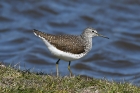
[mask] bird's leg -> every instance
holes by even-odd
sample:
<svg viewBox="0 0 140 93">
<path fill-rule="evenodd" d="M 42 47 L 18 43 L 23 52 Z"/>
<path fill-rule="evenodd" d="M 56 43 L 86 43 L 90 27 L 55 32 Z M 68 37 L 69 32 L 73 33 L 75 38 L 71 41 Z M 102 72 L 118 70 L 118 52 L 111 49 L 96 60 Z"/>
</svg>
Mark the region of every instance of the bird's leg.
<svg viewBox="0 0 140 93">
<path fill-rule="evenodd" d="M 57 77 L 59 76 L 58 66 L 60 59 L 58 59 L 58 62 L 57 60 L 56 65 Z"/>
<path fill-rule="evenodd" d="M 70 73 L 70 78 L 72 75 L 72 73 L 70 67 L 71 62 L 69 61 L 68 69 Z"/>
</svg>

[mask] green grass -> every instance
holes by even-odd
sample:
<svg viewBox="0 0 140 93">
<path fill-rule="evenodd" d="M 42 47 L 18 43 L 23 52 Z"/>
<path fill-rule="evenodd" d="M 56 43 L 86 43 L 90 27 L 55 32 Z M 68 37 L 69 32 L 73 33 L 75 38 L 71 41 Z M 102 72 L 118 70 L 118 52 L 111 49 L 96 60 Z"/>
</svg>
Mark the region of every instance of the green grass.
<svg viewBox="0 0 140 93">
<path fill-rule="evenodd" d="M 84 77 L 79 76 L 71 77 L 71 78 L 67 76 L 63 77 L 58 77 L 47 75 L 37 75 L 34 73 L 30 73 L 27 71 L 22 71 L 16 70 L 10 67 L 1 67 L 0 65 L 0 93 L 140 93 L 140 88 L 129 83 L 122 83 L 110 82 L 104 79 L 105 80 L 99 80 L 99 79 Z"/>
</svg>

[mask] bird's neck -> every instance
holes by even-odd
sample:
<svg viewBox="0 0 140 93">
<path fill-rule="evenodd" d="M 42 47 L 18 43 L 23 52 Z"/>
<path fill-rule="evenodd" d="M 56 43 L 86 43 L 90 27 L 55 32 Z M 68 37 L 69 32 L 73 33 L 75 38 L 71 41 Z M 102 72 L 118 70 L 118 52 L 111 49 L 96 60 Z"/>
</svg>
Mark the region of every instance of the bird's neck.
<svg viewBox="0 0 140 93">
<path fill-rule="evenodd" d="M 91 50 L 92 46 L 92 37 L 89 37 L 83 34 L 81 34 L 81 38 L 82 38 L 84 43 L 85 43 L 86 48 L 86 52 L 89 52 Z"/>
</svg>

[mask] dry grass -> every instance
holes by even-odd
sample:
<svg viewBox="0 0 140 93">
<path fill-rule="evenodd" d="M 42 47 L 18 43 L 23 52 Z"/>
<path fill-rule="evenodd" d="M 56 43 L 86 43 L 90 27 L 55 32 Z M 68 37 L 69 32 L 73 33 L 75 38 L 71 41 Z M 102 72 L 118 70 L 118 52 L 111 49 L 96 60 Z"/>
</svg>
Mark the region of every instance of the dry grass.
<svg viewBox="0 0 140 93">
<path fill-rule="evenodd" d="M 16 70 L 10 67 L 6 67 L 0 66 L 0 89 L 1 93 L 140 93 L 140 88 L 129 83 L 122 83 L 124 84 L 114 82 L 110 82 L 106 80 L 102 80 L 91 78 L 80 77 L 82 76 L 71 77 L 71 78 L 66 76 L 64 77 L 58 77 L 47 75 L 38 75 L 34 73 L 31 73 L 27 71 L 22 71 Z"/>
</svg>

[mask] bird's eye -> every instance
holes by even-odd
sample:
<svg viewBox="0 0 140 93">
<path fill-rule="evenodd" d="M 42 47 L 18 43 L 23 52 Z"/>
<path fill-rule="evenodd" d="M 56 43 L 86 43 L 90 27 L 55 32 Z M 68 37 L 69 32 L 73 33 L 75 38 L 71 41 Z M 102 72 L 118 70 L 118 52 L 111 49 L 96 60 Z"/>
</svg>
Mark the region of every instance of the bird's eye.
<svg viewBox="0 0 140 93">
<path fill-rule="evenodd" d="M 93 33 L 97 34 L 97 31 L 96 30 L 92 30 L 92 34 Z"/>
</svg>

